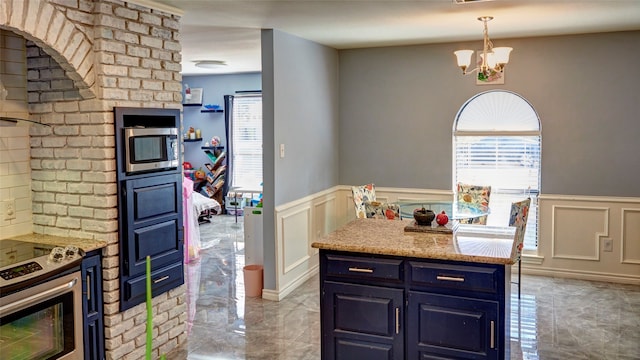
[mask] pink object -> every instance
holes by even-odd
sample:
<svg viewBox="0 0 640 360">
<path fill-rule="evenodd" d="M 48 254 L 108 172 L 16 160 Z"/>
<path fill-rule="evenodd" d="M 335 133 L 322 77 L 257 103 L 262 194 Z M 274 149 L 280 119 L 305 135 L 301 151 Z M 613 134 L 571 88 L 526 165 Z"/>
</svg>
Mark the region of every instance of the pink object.
<svg viewBox="0 0 640 360">
<path fill-rule="evenodd" d="M 192 260 L 196 260 L 199 256 L 199 249 L 200 245 L 198 224 L 196 215 L 194 209 L 192 197 L 193 189 L 193 181 L 189 178 L 183 176 L 183 213 L 184 241 L 184 262 L 188 263 Z"/>
<path fill-rule="evenodd" d="M 245 293 L 245 297 L 261 297 L 262 293 L 263 283 L 263 265 L 248 265 L 243 268 L 244 277 Z"/>
</svg>

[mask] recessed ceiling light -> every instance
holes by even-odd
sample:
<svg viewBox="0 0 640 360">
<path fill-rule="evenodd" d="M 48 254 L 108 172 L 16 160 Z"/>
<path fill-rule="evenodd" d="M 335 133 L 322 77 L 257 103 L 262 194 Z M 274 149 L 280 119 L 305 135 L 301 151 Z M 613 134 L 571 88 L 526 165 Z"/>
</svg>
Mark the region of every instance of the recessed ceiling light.
<svg viewBox="0 0 640 360">
<path fill-rule="evenodd" d="M 212 69 L 219 68 L 226 66 L 227 66 L 227 62 L 220 60 L 196 60 L 198 61 L 193 61 L 195 62 L 195 66 L 202 68 Z"/>
</svg>

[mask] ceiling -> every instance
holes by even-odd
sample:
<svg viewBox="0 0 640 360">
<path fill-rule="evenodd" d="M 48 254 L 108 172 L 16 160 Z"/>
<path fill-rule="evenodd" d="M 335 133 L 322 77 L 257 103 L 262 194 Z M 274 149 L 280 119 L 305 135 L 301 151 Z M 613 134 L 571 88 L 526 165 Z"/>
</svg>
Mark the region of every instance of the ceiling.
<svg viewBox="0 0 640 360">
<path fill-rule="evenodd" d="M 182 75 L 239 73 L 261 71 L 260 44 L 260 29 L 275 29 L 337 49 L 342 49 L 479 40 L 482 41 L 482 22 L 475 20 L 480 16 L 488 15 L 495 17 L 488 25 L 490 37 L 497 46 L 509 44 L 495 39 L 617 31 L 640 30 L 640 0 L 515 0 L 471 1 L 463 4 L 456 4 L 457 0 L 295 0 L 283 1 L 261 0 L 129 0 L 143 5 L 181 15 Z M 227 65 L 212 69 L 204 69 L 194 66 L 197 60 L 223 60 Z"/>
</svg>

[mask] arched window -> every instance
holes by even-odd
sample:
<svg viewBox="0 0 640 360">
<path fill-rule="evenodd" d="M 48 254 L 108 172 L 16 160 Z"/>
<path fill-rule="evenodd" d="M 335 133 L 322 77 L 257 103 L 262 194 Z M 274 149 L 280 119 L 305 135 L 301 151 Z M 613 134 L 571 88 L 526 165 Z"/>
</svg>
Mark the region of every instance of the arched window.
<svg viewBox="0 0 640 360">
<path fill-rule="evenodd" d="M 532 201 L 529 214 L 524 248 L 530 250 L 537 249 L 537 199 L 540 189 L 541 142 L 541 128 L 539 118 L 531 104 L 518 94 L 502 90 L 492 90 L 475 95 L 463 105 L 456 116 L 453 129 L 454 177 L 454 190 L 457 183 L 480 185 L 490 185 L 492 189 L 489 204 L 491 211 L 486 225 L 507 226 L 511 202 L 522 200 L 527 197 L 531 197 Z"/>
</svg>

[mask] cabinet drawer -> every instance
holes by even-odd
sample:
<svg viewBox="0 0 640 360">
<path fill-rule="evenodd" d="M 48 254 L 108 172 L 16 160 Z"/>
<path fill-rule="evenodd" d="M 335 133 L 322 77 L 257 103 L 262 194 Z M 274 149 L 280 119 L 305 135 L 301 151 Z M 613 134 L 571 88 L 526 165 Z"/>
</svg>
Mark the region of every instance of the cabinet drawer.
<svg viewBox="0 0 640 360">
<path fill-rule="evenodd" d="M 409 262 L 411 285 L 420 285 L 424 286 L 448 288 L 454 288 L 462 290 L 478 291 L 490 293 L 496 293 L 498 289 L 498 276 L 496 268 L 478 266 L 454 265 L 435 263 Z"/>
<path fill-rule="evenodd" d="M 184 280 L 183 267 L 181 262 L 179 262 L 151 272 L 152 286 L 152 293 L 154 297 L 183 284 Z M 125 283 L 125 301 L 135 301 L 136 304 L 142 302 L 146 299 L 146 275 L 144 274 L 140 276 L 128 279 Z"/>
<path fill-rule="evenodd" d="M 327 276 L 341 276 L 354 277 L 364 279 L 402 280 L 402 260 L 391 259 L 369 258 L 352 256 L 336 255 L 326 255 L 327 272 Z"/>
</svg>

